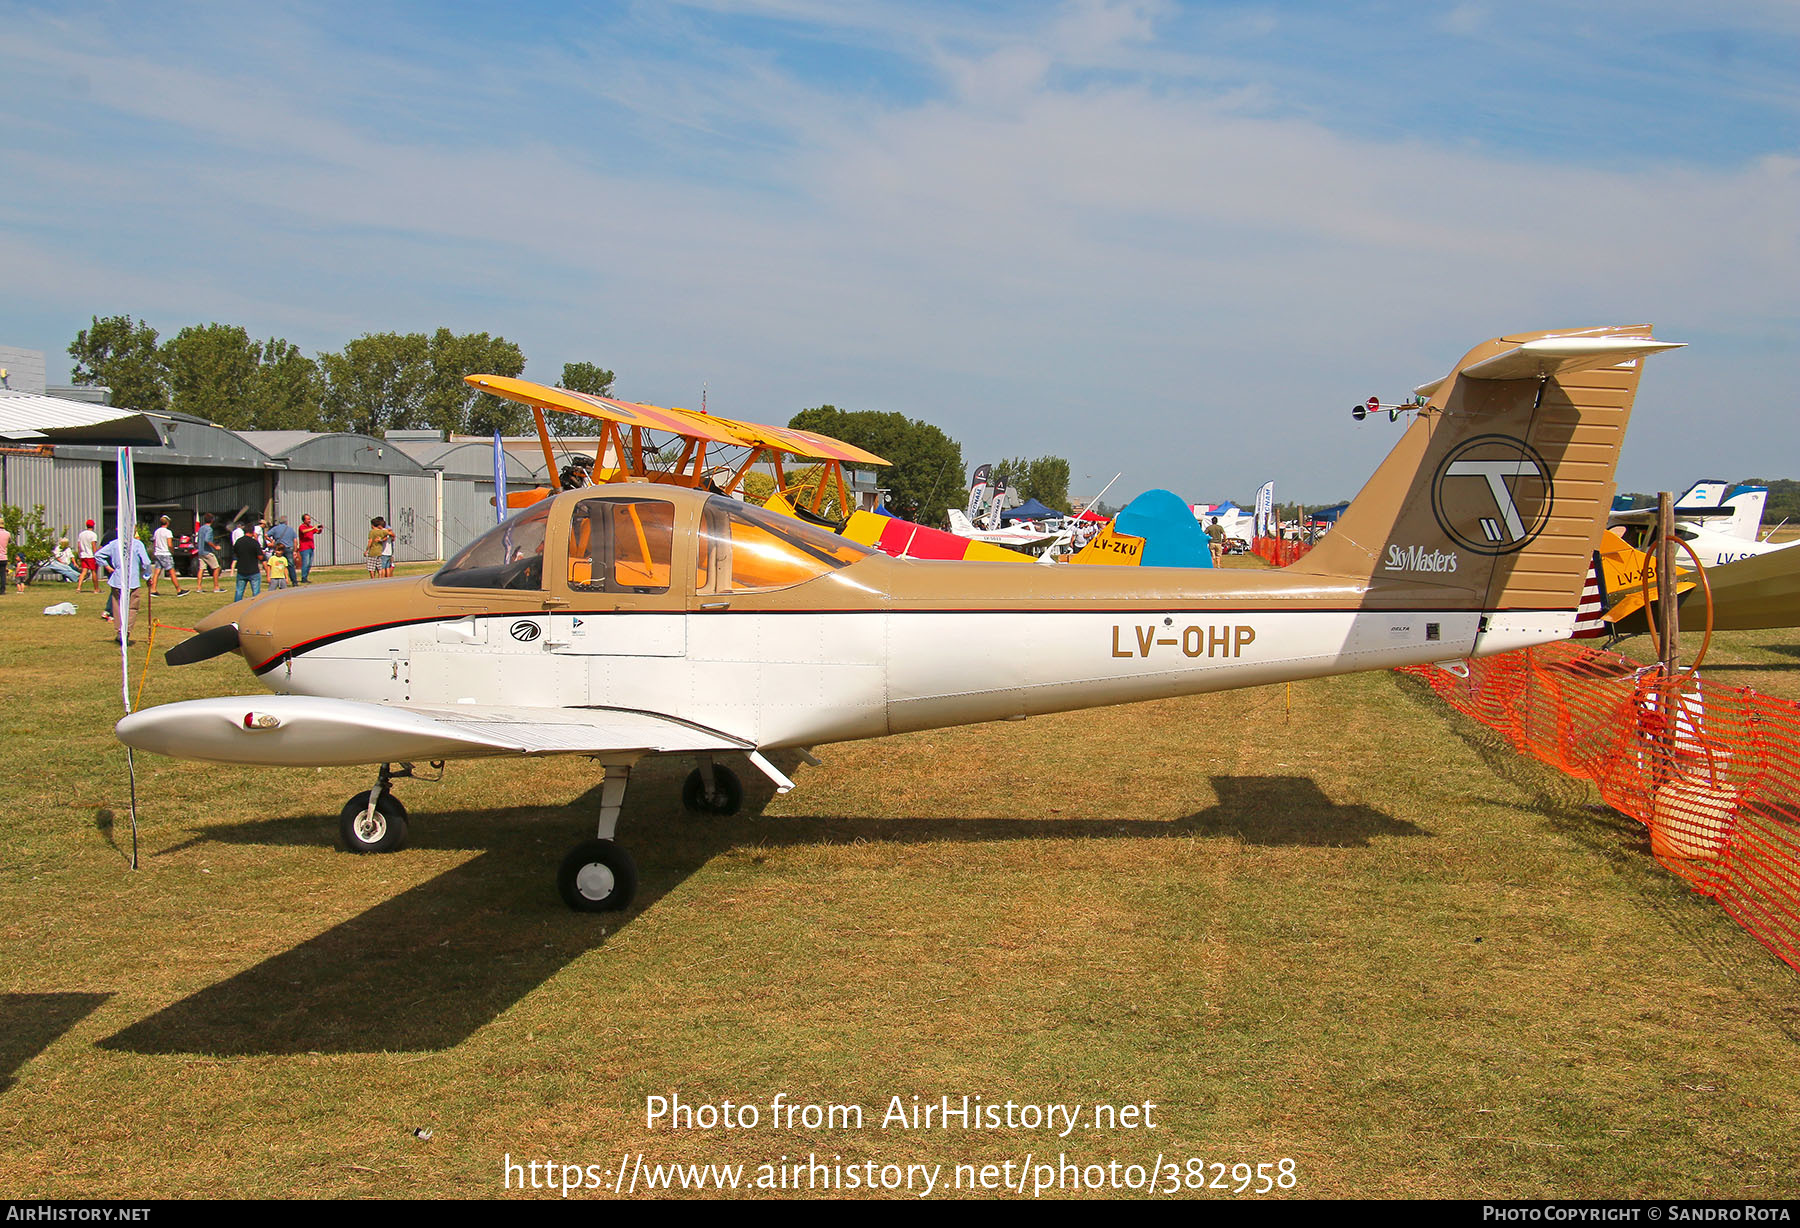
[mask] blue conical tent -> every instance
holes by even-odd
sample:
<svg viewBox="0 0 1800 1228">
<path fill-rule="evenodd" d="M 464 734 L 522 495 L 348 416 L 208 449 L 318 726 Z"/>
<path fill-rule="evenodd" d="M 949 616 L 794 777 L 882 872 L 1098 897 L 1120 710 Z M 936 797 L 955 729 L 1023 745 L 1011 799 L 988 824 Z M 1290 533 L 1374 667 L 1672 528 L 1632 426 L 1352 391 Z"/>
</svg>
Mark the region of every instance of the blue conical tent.
<svg viewBox="0 0 1800 1228">
<path fill-rule="evenodd" d="M 1114 532 L 1144 538 L 1143 566 L 1212 567 L 1210 540 L 1186 502 L 1168 490 L 1152 489 L 1134 498 L 1113 521 Z"/>
</svg>

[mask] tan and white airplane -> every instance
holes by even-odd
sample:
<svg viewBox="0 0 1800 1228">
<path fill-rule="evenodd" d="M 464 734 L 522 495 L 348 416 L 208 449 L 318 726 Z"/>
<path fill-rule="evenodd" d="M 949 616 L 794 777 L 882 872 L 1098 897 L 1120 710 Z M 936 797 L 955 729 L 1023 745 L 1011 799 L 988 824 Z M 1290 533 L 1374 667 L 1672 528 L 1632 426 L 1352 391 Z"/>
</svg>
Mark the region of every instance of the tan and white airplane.
<svg viewBox="0 0 1800 1228">
<path fill-rule="evenodd" d="M 193 700 L 146 709 L 119 721 L 116 734 L 132 747 L 178 757 L 273 766 L 380 765 L 375 786 L 344 805 L 340 833 L 353 852 L 393 851 L 406 839 L 406 813 L 389 788 L 415 762 L 479 756 L 586 754 L 604 767 L 597 835 L 569 852 L 557 880 L 566 903 L 583 912 L 625 908 L 637 884 L 632 859 L 613 839 L 631 768 L 650 754 L 699 756 L 683 795 L 690 808 L 726 814 L 738 808 L 742 789 L 717 758 L 741 754 L 785 792 L 792 784 L 764 753 L 867 737 L 1495 653 L 1567 637 L 1611 500 L 1617 458 L 1645 356 L 1672 347 L 1638 326 L 1513 335 L 1475 346 L 1445 378 L 1418 390 L 1430 399 L 1327 538 L 1286 570 L 1064 567 L 893 559 L 827 531 L 705 491 L 631 481 L 564 491 L 518 513 L 462 550 L 433 575 L 276 592 L 219 610 L 167 658 L 174 665 L 237 651 L 274 695 Z"/>
</svg>

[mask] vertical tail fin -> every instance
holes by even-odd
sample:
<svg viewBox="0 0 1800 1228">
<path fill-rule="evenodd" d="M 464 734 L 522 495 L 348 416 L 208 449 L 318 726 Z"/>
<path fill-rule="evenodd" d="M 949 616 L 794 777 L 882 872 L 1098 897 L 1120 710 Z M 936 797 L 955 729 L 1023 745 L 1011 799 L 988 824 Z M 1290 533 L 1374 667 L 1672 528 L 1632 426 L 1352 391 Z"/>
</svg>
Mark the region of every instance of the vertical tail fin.
<svg viewBox="0 0 1800 1228">
<path fill-rule="evenodd" d="M 1721 522 L 1713 522 L 1719 531 L 1727 535 L 1749 541 L 1756 541 L 1761 524 L 1768 494 L 1767 487 L 1741 485 L 1733 488 L 1723 505 L 1732 510 L 1732 515 Z"/>
<path fill-rule="evenodd" d="M 1676 346 L 1652 339 L 1648 325 L 1511 335 L 1486 342 L 1467 353 L 1449 376 L 1417 391 L 1430 399 L 1388 457 L 1320 544 L 1291 571 L 1367 579 L 1370 598 L 1413 607 L 1488 613 L 1481 651 L 1497 651 L 1514 621 L 1542 640 L 1541 614 L 1565 624 L 1577 607 L 1596 543 L 1606 523 L 1619 453 L 1645 356 Z"/>
</svg>

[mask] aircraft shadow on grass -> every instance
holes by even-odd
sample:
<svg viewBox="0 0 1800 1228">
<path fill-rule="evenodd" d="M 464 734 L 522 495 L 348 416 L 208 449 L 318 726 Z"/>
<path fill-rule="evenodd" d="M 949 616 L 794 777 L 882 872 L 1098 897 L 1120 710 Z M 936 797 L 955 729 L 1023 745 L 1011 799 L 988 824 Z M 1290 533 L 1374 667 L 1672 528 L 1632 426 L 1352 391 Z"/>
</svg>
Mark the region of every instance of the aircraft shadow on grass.
<svg viewBox="0 0 1800 1228">
<path fill-rule="evenodd" d="M 0 1094 L 15 1085 L 14 1072 L 39 1054 L 111 996 L 107 993 L 51 992 L 47 993 L 0 993 Z"/>
<path fill-rule="evenodd" d="M 542 808 L 424 814 L 412 824 L 414 847 L 482 849 L 480 855 L 275 956 L 169 1006 L 102 1041 L 103 1048 L 153 1054 L 269 1055 L 314 1052 L 436 1051 L 454 1047 L 649 908 L 717 855 L 733 847 L 874 841 L 895 843 L 982 842 L 1050 838 L 1135 838 L 1231 835 L 1261 845 L 1364 846 L 1374 835 L 1429 835 L 1424 830 L 1362 805 L 1335 806 L 1309 777 L 1212 777 L 1219 804 L 1177 821 L 1118 819 L 847 819 L 817 816 L 756 820 L 773 791 L 746 779 L 745 813 L 732 819 L 703 819 L 667 808 L 679 781 L 662 782 L 646 773 L 635 779 L 620 830 L 637 852 L 641 883 L 632 908 L 616 915 L 575 915 L 565 912 L 549 884 L 552 870 L 581 825 L 545 823 Z M 283 847 L 331 843 L 329 827 L 317 818 L 284 818 L 211 829 L 198 839 Z M 598 785 L 568 808 L 580 816 L 598 812 Z"/>
</svg>

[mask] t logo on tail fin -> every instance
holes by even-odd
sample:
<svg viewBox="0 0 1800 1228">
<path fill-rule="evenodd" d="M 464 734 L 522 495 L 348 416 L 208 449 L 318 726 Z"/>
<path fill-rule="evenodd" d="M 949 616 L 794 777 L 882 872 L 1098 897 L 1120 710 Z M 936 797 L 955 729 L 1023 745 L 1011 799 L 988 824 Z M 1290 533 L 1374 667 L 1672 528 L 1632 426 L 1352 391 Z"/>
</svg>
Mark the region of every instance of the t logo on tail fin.
<svg viewBox="0 0 1800 1228">
<path fill-rule="evenodd" d="M 1555 497 L 1548 464 L 1523 441 L 1507 435 L 1484 435 L 1462 442 L 1440 462 L 1432 484 L 1433 511 L 1442 530 L 1457 543 L 1474 552 L 1491 556 L 1517 552 L 1536 538 L 1546 524 Z"/>
</svg>

